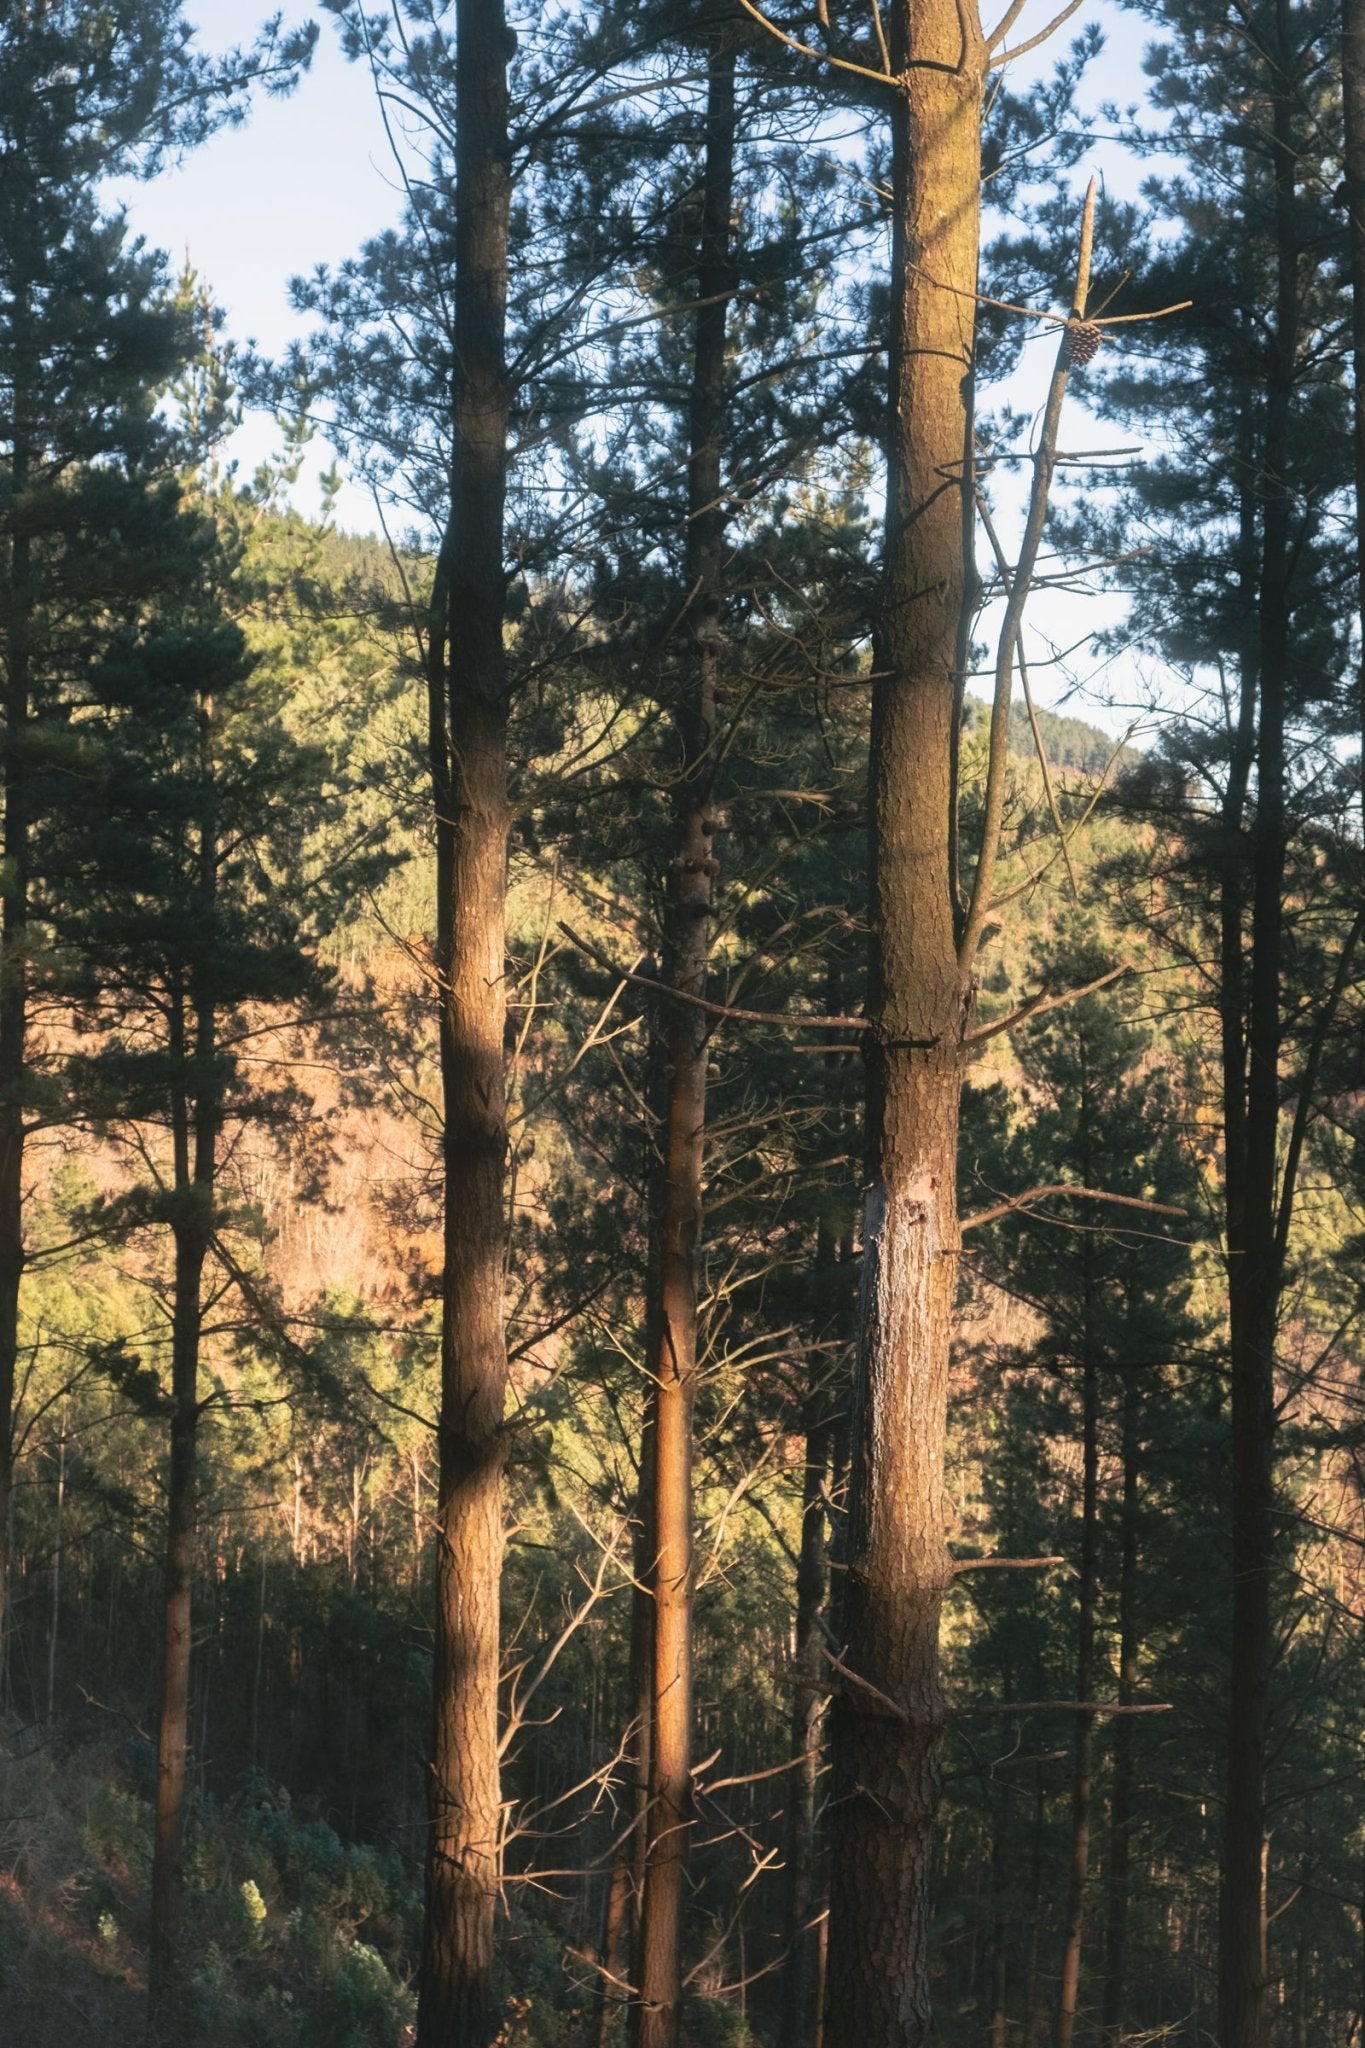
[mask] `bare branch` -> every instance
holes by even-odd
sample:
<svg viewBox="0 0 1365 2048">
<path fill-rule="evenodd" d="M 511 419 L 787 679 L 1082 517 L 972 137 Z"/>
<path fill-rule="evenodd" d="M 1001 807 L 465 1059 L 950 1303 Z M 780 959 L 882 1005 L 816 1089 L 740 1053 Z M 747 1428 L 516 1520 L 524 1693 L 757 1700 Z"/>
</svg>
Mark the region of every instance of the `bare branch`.
<svg viewBox="0 0 1365 2048">
<path fill-rule="evenodd" d="M 1164 1713 L 1173 1710 L 1173 1703 L 1149 1703 L 1127 1704 L 1054 1700 L 1010 1702 L 951 1707 L 948 1712 L 955 1718 L 1050 1712 L 1068 1712 L 1088 1716 L 1102 1716 L 1112 1717 Z"/>
<path fill-rule="evenodd" d="M 1061 1556 L 1046 1556 L 1027 1558 L 1014 1558 L 994 1555 L 980 1557 L 953 1559 L 953 1576 L 982 1570 L 995 1569 L 1041 1570 L 1065 1566 L 1069 1561 Z"/>
<path fill-rule="evenodd" d="M 1026 7 L 1028 0 L 1012 0 L 1006 12 L 993 29 L 986 33 L 986 46 L 988 51 L 993 51 L 1002 44 L 1006 36 Z"/>
<path fill-rule="evenodd" d="M 655 979 L 624 970 L 606 954 L 561 921 L 559 927 L 576 947 L 623 980 L 674 1001 L 683 1003 L 721 1019 L 788 1028 L 803 1027 L 830 1029 L 864 1030 L 868 1028 L 866 1018 L 830 1015 L 768 1013 L 714 1003 L 683 992 Z"/>
<path fill-rule="evenodd" d="M 1019 673 L 1028 717 L 1042 776 L 1047 803 L 1065 865 L 1073 903 L 1080 899 L 1070 852 L 1069 841 L 1063 825 L 1030 686 L 1021 627 L 1016 644 Z M 978 491 L 976 495 L 977 506 L 995 557 L 1006 595 L 1011 591 L 1012 579 L 1008 562 L 983 495 Z"/>
<path fill-rule="evenodd" d="M 879 72 L 804 44 L 779 27 L 750 0 L 739 0 L 739 4 L 749 16 L 788 48 L 819 63 L 825 63 L 839 70 L 865 78 L 883 86 L 894 84 L 898 82 L 889 71 Z"/>
<path fill-rule="evenodd" d="M 563 1628 L 545 1653 L 534 1676 L 521 1694 L 509 1702 L 507 1724 L 498 1742 L 498 1756 L 503 1758 L 511 1744 L 527 1724 L 527 1708 L 567 1644 L 584 1624 L 599 1602 L 631 1582 L 628 1575 L 615 1585 L 606 1584 L 608 1568 L 617 1562 L 616 1547 L 628 1524 L 623 1520 L 618 1522 L 607 1541 L 601 1544 L 598 1566 L 585 1598 L 569 1616 Z M 575 1516 L 588 1534 L 593 1535 L 580 1515 Z"/>
<path fill-rule="evenodd" d="M 900 1722 L 909 1725 L 911 1717 L 907 1709 L 865 1678 L 851 1669 L 831 1650 L 824 1648 L 822 1653 L 834 1670 L 850 1685 L 874 1699 Z"/>
<path fill-rule="evenodd" d="M 959 950 L 959 963 L 969 970 L 979 949 L 988 915 L 1003 826 L 1008 750 L 1008 724 L 1017 643 L 1043 537 L 1053 478 L 1062 412 L 1071 366 L 1071 344 L 1074 327 L 1083 322 L 1089 291 L 1097 180 L 1091 177 L 1084 203 L 1071 314 L 1060 340 L 1033 465 L 1033 477 L 1025 530 L 999 636 L 989 740 L 987 776 L 978 858 Z"/>
<path fill-rule="evenodd" d="M 709 1797 L 719 1790 L 740 1786 L 745 1786 L 783 1774 L 821 1756 L 821 1750 L 815 1749 L 790 1758 L 777 1765 L 751 1773 L 726 1777 L 696 1788 L 698 1797 Z"/>
<path fill-rule="evenodd" d="M 1034 1017 L 1042 1015 L 1103 988 L 1131 971 L 1131 963 L 1125 962 L 1092 981 L 1068 990 L 1057 992 L 1041 991 L 1004 1017 L 968 1034 L 964 1042 L 968 1047 L 980 1045 Z"/>
<path fill-rule="evenodd" d="M 993 56 L 990 69 L 1001 68 L 1014 59 L 1028 53 L 1050 39 L 1084 4 L 1084 0 L 1068 0 L 1068 4 L 1040 31 L 1020 44 L 1000 51 L 998 56 Z"/>
<path fill-rule="evenodd" d="M 963 1232 L 996 1221 L 1010 1214 L 1029 1211 L 1037 1202 L 1048 1198 L 1067 1197 L 1101 1202 L 1148 1213 L 1156 1213 L 1188 1221 L 1188 1210 L 1170 1205 L 1132 1196 L 1065 1183 L 1054 1183 L 1033 1188 L 1021 1195 L 963 1219 L 958 1228 Z"/>
</svg>

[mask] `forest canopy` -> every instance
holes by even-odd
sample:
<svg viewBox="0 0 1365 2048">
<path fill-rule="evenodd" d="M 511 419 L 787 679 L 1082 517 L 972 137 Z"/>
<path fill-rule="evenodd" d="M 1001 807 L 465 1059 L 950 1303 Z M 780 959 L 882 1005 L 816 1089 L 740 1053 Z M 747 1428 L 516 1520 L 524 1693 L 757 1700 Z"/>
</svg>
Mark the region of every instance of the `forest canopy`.
<svg viewBox="0 0 1365 2048">
<path fill-rule="evenodd" d="M 923 2048 L 1365 2048 L 1365 519 L 1365 0 L 1137 0 L 1142 75 L 1115 77 L 1112 8 L 957 0 L 326 0 L 210 48 L 183 0 L 7 0 L 0 39 L 0 2035 L 28 2048 Z M 258 348 L 199 271 L 136 233 L 137 197 L 266 105 L 298 121 L 311 65 L 337 52 L 376 101 L 394 220 L 336 263 L 300 249 L 286 344 Z"/>
</svg>

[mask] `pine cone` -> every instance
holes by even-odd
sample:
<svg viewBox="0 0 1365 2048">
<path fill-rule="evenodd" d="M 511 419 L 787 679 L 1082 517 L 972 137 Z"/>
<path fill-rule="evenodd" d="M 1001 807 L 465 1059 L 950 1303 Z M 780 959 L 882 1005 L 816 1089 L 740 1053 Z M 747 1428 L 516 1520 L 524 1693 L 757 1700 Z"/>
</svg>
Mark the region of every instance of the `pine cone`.
<svg viewBox="0 0 1365 2048">
<path fill-rule="evenodd" d="M 1067 325 L 1065 340 L 1066 358 L 1069 367 L 1084 367 L 1092 360 L 1100 348 L 1103 339 L 1102 330 L 1096 322 L 1072 322 Z"/>
</svg>

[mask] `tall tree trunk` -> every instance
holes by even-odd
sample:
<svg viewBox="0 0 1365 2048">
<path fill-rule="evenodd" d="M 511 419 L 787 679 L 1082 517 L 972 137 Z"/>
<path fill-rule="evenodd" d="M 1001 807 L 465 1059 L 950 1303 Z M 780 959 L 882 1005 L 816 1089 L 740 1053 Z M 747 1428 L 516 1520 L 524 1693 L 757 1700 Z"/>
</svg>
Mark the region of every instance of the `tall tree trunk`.
<svg viewBox="0 0 1365 2048">
<path fill-rule="evenodd" d="M 864 1265 L 853 1436 L 844 1662 L 847 1672 L 832 1708 L 831 1886 L 826 2018 L 828 2048 L 918 2048 L 928 2029 L 930 1833 L 939 1798 L 943 1711 L 939 1664 L 939 1614 L 951 1571 L 945 1538 L 944 1456 L 950 1322 L 957 1264 L 956 1153 L 964 1036 L 972 999 L 971 963 L 959 961 L 960 919 L 950 826 L 959 616 L 969 579 L 962 489 L 944 483 L 961 476 L 970 434 L 963 389 L 972 369 L 980 194 L 980 127 L 985 54 L 972 0 L 900 0 L 890 12 L 892 69 L 903 82 L 891 95 L 893 201 L 886 553 L 873 694 L 870 782 L 871 878 Z"/>
<path fill-rule="evenodd" d="M 500 0 L 457 0 L 453 448 L 449 518 L 433 592 L 428 641 L 431 760 L 437 848 L 437 922 L 445 1200 L 434 1666 L 434 1714 L 424 1928 L 417 2033 L 419 2048 L 484 2048 L 498 2030 L 492 1984 L 493 1919 L 500 1874 L 498 1710 L 506 1356 L 503 1296 L 506 1249 L 505 894 L 508 827 L 504 523 L 509 395 L 504 361 L 510 195 L 507 64 L 513 43 Z"/>
<path fill-rule="evenodd" d="M 172 975 L 168 1048 L 173 1070 L 170 1110 L 174 1184 L 171 1403 L 161 1685 L 153 1843 L 149 2000 L 154 2016 L 164 2004 L 177 1962 L 183 1887 L 183 1835 L 191 1668 L 192 1602 L 197 1502 L 198 1375 L 201 1339 L 203 1271 L 212 1235 L 220 1107 L 214 1069 L 217 1046 L 216 1013 L 212 996 L 200 980 Z M 202 811 L 194 856 L 197 908 L 206 927 L 212 920 L 218 880 L 218 845 L 214 810 L 213 703 L 205 694 L 199 702 L 197 770 Z"/>
<path fill-rule="evenodd" d="M 1135 1781 L 1132 1719 L 1121 1715 L 1114 1724 L 1113 1769 L 1109 1822 L 1103 2021 L 1105 2048 L 1121 2048 L 1126 2000 L 1132 1827 L 1135 1815 Z M 1120 1546 L 1118 1702 L 1123 1706 L 1133 1702 L 1137 1687 L 1139 1642 L 1137 1611 L 1139 1461 L 1140 1457 L 1140 1398 L 1137 1381 L 1130 1370 L 1125 1382 L 1122 1418 L 1122 1478 Z"/>
<path fill-rule="evenodd" d="M 24 1091 L 28 1051 L 28 940 L 31 827 L 28 766 L 28 730 L 32 711 L 34 594 L 31 543 L 22 529 L 32 458 L 24 365 L 29 302 L 21 286 L 10 310 L 16 363 L 10 505 L 11 526 L 4 597 L 3 786 L 4 881 L 0 894 L 0 1702 L 4 1702 L 9 1675 L 12 1623 L 10 1580 L 20 1294 L 26 1259 L 23 1223 Z"/>
<path fill-rule="evenodd" d="M 992 1931 L 990 2048 L 1007 2048 L 1009 2032 L 1008 2005 L 1009 1977 L 1009 1863 L 1008 1792 L 997 1792 L 995 1804 L 991 1851 L 991 1925 Z"/>
<path fill-rule="evenodd" d="M 1057 2048 L 1071 2048 L 1079 1992 L 1089 1851 L 1094 1739 L 1093 1719 L 1088 1713 L 1077 1714 L 1073 1743 L 1071 1807 L 1071 1852 L 1068 1879 L 1065 1933 L 1056 2028 Z M 1075 1696 L 1080 1703 L 1093 1697 L 1097 1570 L 1098 1414 L 1098 1375 L 1092 1359 L 1083 1365 L 1083 1452 L 1082 1519 Z"/>
<path fill-rule="evenodd" d="M 172 1341 L 172 1405 L 168 1474 L 162 1658 L 154 1819 L 149 1993 L 154 2011 L 164 2006 L 177 1960 L 183 1889 L 183 1829 L 191 1666 L 192 1594 L 196 1526 L 198 1383 L 202 1272 L 207 1248 L 203 1234 L 190 1226 L 176 1229 Z"/>
<path fill-rule="evenodd" d="M 817 1850 L 816 1825 L 822 1713 L 821 1690 L 826 1674 L 824 1620 L 827 1580 L 825 1501 L 832 1435 L 827 1363 L 818 1351 L 811 1366 L 819 1382 L 806 1396 L 802 1515 L 796 1591 L 795 1673 L 798 1683 L 793 1706 L 791 1737 L 792 1755 L 797 1761 L 787 1795 L 785 1947 L 778 2037 L 786 2048 L 807 2048 L 815 2019 L 812 2000 L 818 1966 L 818 1930 L 809 1924 L 816 1897 Z M 817 1267 L 833 1265 L 833 1248 L 822 1225 Z"/>
<path fill-rule="evenodd" d="M 59 1457 L 55 1512 L 54 1540 L 51 1571 L 51 1596 L 47 1679 L 46 1720 L 50 1730 L 55 1718 L 56 1671 L 60 1618 L 61 1569 L 62 1565 L 66 1482 L 67 1414 L 64 1401 L 59 1442 Z"/>
<path fill-rule="evenodd" d="M 1030 1832 L 1029 1895 L 1035 1903 L 1035 1910 L 1029 1917 L 1024 1970 L 1022 2035 L 1025 2048 L 1036 2048 L 1047 2036 L 1047 2012 L 1045 1998 L 1040 1988 L 1039 1954 L 1042 1889 L 1043 1852 L 1046 1806 L 1042 1767 L 1035 1763 L 1032 1823 Z"/>
<path fill-rule="evenodd" d="M 1296 157 L 1287 59 L 1293 37 L 1288 0 L 1278 0 L 1278 35 L 1287 64 L 1271 66 L 1276 264 L 1275 328 L 1269 358 L 1262 471 L 1256 805 L 1250 833 L 1250 961 L 1244 1026 L 1229 1014 L 1229 990 L 1224 989 L 1224 1071 L 1232 1445 L 1232 1631 L 1219 1948 L 1219 2048 L 1261 2048 L 1266 2036 L 1265 1773 L 1272 1640 L 1274 1363 L 1284 1252 L 1279 1177 L 1282 942 L 1286 841 L 1286 695 L 1289 661 L 1292 491 L 1287 459 L 1299 328 L 1295 195 Z M 1239 929 L 1224 932 L 1224 959 L 1243 939 Z"/>
<path fill-rule="evenodd" d="M 174 1175 L 171 1401 L 161 1683 L 154 1814 L 149 1998 L 154 2015 L 164 2007 L 177 1964 L 183 1889 L 183 1834 L 191 1671 L 192 1599 L 196 1534 L 197 1448 L 200 1411 L 198 1380 L 202 1319 L 202 1277 L 211 1237 L 216 1169 L 217 1107 L 212 1080 L 216 1023 L 210 1002 L 190 997 L 178 977 L 173 987 L 169 1047 L 175 1071 L 171 1108 Z M 216 850 L 211 820 L 205 820 L 199 847 L 199 877 L 205 915 L 210 915 L 216 876 Z M 200 744 L 207 755 L 210 709 L 201 711 Z M 193 1041 L 187 1041 L 187 1010 L 193 1001 Z"/>
<path fill-rule="evenodd" d="M 641 1433 L 633 1555 L 628 1673 L 628 1720 L 633 1751 L 630 1767 L 630 1828 L 615 1857 L 609 1878 L 601 1959 L 605 1972 L 597 1982 L 593 2028 L 594 2048 L 605 2048 L 612 2015 L 619 2002 L 629 1956 L 633 1973 L 629 1981 L 638 1985 L 640 1965 L 640 1910 L 647 1864 L 653 1661 L 652 1642 L 653 1601 L 648 1588 L 649 1566 L 655 1552 L 650 1498 L 652 1483 L 652 1402 L 647 1402 Z M 648 1284 L 651 1306 L 651 1329 L 658 1295 L 653 1258 Z M 638 1999 L 628 2006 L 628 2030 L 634 2039 L 639 2023 Z M 651 1098 L 657 1094 L 662 1077 L 662 1058 L 651 1080 Z"/>
<path fill-rule="evenodd" d="M 1348 209 L 1348 245 L 1351 293 L 1353 387 L 1353 437 L 1355 474 L 1358 607 L 1362 628 L 1357 693 L 1357 719 L 1361 756 L 1360 773 L 1365 793 L 1365 0 L 1342 0 L 1342 77 L 1345 132 L 1345 184 Z"/>
<path fill-rule="evenodd" d="M 692 1420 L 696 1386 L 698 1294 L 709 1033 L 701 1011 L 676 1002 L 665 1019 L 668 1059 L 664 1120 L 657 1349 L 652 1356 L 653 1556 L 649 1577 L 654 1609 L 649 1816 L 640 1946 L 638 2048 L 677 2048 L 682 2002 L 682 1913 L 691 1817 L 692 1625 Z M 689 431 L 686 628 L 691 642 L 675 720 L 681 753 L 666 914 L 664 979 L 675 989 L 698 997 L 705 991 L 716 866 L 711 808 L 726 525 L 721 495 L 726 409 L 726 337 L 733 280 L 730 245 L 735 139 L 735 54 L 733 29 L 724 21 L 712 30 L 708 48 L 706 126 Z"/>
</svg>

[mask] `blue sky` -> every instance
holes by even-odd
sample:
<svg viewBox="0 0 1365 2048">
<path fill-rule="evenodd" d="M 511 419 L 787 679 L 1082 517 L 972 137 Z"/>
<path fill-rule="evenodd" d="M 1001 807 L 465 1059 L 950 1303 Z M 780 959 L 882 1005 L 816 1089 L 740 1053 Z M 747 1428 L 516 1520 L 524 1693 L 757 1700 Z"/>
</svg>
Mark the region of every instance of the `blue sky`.
<svg viewBox="0 0 1365 2048">
<path fill-rule="evenodd" d="M 287 298 L 287 278 L 320 262 L 339 261 L 398 215 L 400 202 L 389 181 L 385 142 L 368 73 L 342 59 L 332 21 L 324 22 L 310 73 L 287 101 L 258 97 L 243 127 L 223 131 L 176 168 L 141 186 L 122 188 L 132 219 L 149 241 L 168 250 L 177 264 L 186 250 L 228 313 L 230 331 L 274 352 L 298 331 Z M 250 39 L 268 10 L 254 0 L 200 0 L 186 9 L 205 46 L 217 50 Z M 306 20 L 308 10 L 297 5 L 286 10 L 286 22 Z"/>
</svg>

